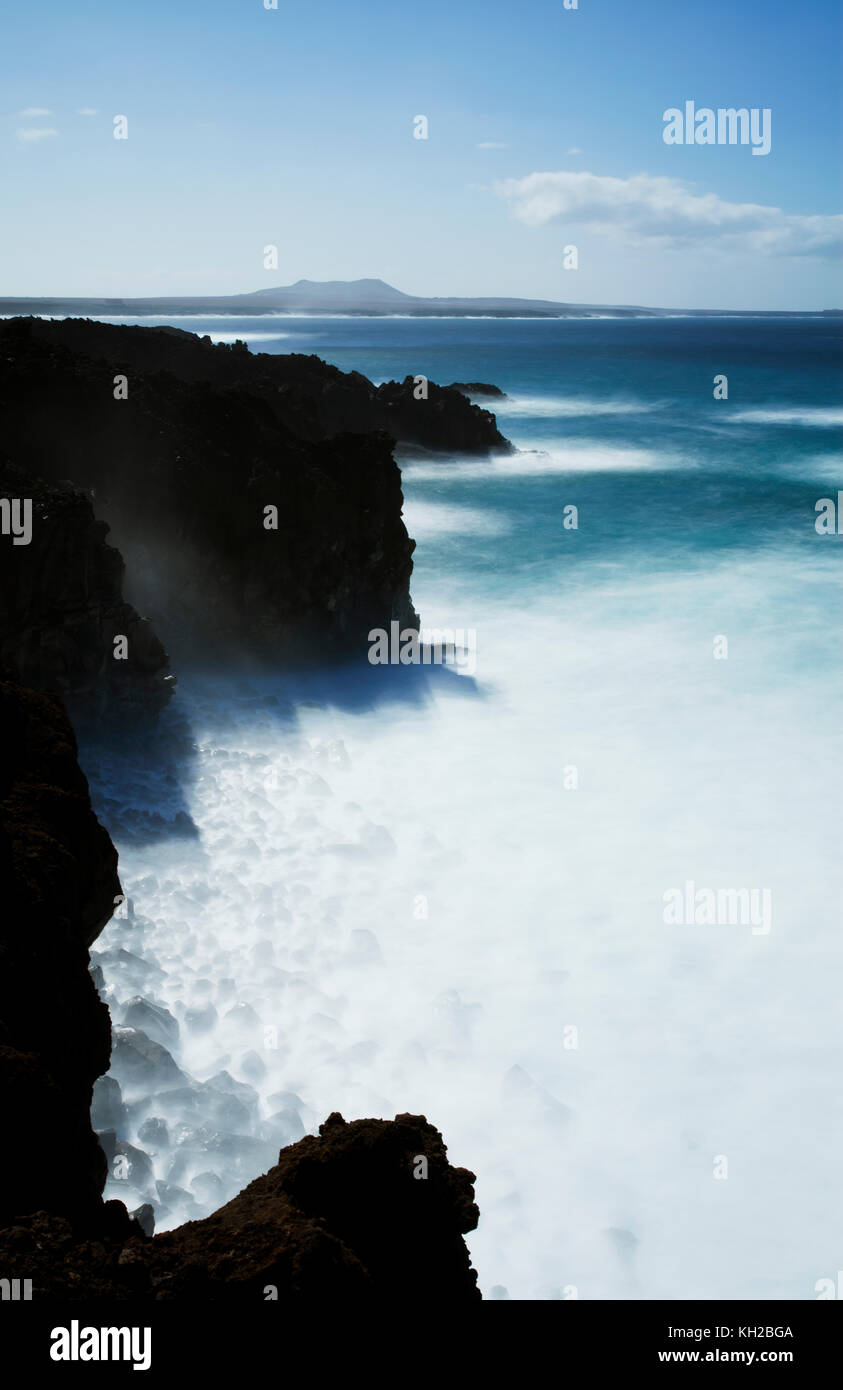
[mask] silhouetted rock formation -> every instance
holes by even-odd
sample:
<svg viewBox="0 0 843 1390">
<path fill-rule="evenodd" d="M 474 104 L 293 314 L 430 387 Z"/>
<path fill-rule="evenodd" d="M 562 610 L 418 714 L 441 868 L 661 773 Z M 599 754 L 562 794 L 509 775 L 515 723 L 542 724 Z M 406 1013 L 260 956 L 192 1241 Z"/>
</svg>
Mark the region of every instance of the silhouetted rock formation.
<svg viewBox="0 0 843 1390">
<path fill-rule="evenodd" d="M 167 655 L 152 629 L 122 597 L 124 562 L 119 552 L 105 542 L 109 526 L 95 519 L 90 497 L 67 486 L 51 486 L 0 458 L 0 498 L 27 500 L 32 503 L 31 536 L 27 544 L 16 544 L 12 535 L 0 537 L 0 672 L 22 684 L 61 695 L 76 717 L 95 718 L 120 711 L 132 717 L 159 712 L 170 696 L 173 679 L 167 675 Z M 125 657 L 121 643 L 115 648 L 115 637 L 125 637 Z"/>
<path fill-rule="evenodd" d="M 434 452 L 475 455 L 503 454 L 512 452 L 512 446 L 498 431 L 494 415 L 469 401 L 463 393 L 450 387 L 441 387 L 432 382 L 416 387 L 416 378 L 407 375 L 402 382 L 388 381 L 376 389 L 376 405 L 383 414 L 384 426 L 404 445 L 419 446 Z M 422 399 L 416 399 L 414 392 L 418 389 L 426 393 Z"/>
<path fill-rule="evenodd" d="M 418 394 L 414 375 L 376 386 L 359 372 L 344 372 L 314 355 L 253 353 L 240 341 L 227 345 L 172 327 L 153 328 L 105 324 L 83 319 L 62 320 L 18 319 L 0 324 L 0 344 L 17 353 L 62 346 L 93 361 L 102 361 L 129 375 L 167 371 L 186 383 L 205 383 L 258 398 L 269 406 L 277 421 L 298 438 L 313 441 L 332 439 L 343 433 L 387 432 L 398 444 L 415 444 L 432 450 L 478 454 L 511 451 L 511 446 L 497 429 L 494 415 L 465 400 L 463 390 L 427 383 L 427 397 Z M 42 410 L 50 410 L 48 391 L 42 390 L 37 401 Z M 486 395 L 503 395 L 496 387 L 480 385 Z M 101 383 L 111 398 L 111 378 Z M 97 404 L 103 409 L 102 393 Z"/>
<path fill-rule="evenodd" d="M 0 1220 L 39 1208 L 88 1222 L 99 1208 L 107 1168 L 89 1117 L 93 1081 L 109 1068 L 111 1023 L 88 972 L 88 948 L 112 913 L 115 895 L 120 894 L 116 851 L 91 810 L 87 782 L 77 763 L 75 737 L 63 709 L 52 697 L 4 682 L 0 684 L 0 878 L 3 906 L 0 934 L 0 1106 L 4 1135 L 0 1151 Z"/>
<path fill-rule="evenodd" d="M 283 387 L 271 376 L 277 359 L 212 346 L 181 332 L 19 320 L 0 325 L 0 396 L 7 452 L 17 463 L 52 482 L 67 478 L 93 493 L 96 509 L 110 524 L 128 566 L 128 593 L 182 657 L 191 645 L 206 657 L 223 648 L 276 657 L 366 650 L 368 630 L 396 619 L 406 626 L 419 625 L 408 595 L 413 549 L 401 517 L 401 478 L 386 434 L 371 432 L 373 419 L 360 420 L 367 433 L 326 435 L 316 424 L 332 417 L 326 397 L 366 395 L 342 385 L 350 380 L 313 359 L 295 359 L 307 380 Z M 114 376 L 126 377 L 127 399 L 115 399 Z M 456 393 L 444 393 L 463 413 L 475 409 Z"/>
<path fill-rule="evenodd" d="M 459 391 L 465 395 L 472 396 L 485 396 L 506 399 L 506 394 L 496 385 L 480 382 L 471 382 L 467 383 L 453 382 L 449 389 Z"/>
<path fill-rule="evenodd" d="M 279 1152 L 278 1164 L 211 1216 L 150 1239 L 140 1227 L 115 1210 L 104 1215 L 96 1240 L 80 1242 L 67 1223 L 43 1212 L 22 1218 L 0 1234 L 0 1264 L 33 1281 L 33 1300 L 65 1299 L 75 1294 L 137 1301 L 190 1299 L 253 1303 L 272 1298 L 366 1299 L 415 1303 L 420 1299 L 450 1304 L 481 1298 L 463 1236 L 477 1225 L 472 1173 L 450 1166 L 441 1134 L 421 1116 L 399 1115 L 392 1121 L 368 1119 L 347 1123 L 335 1113 L 320 1128 L 320 1136 L 308 1136 Z M 428 1177 L 413 1177 L 420 1156 L 427 1159 Z"/>
</svg>

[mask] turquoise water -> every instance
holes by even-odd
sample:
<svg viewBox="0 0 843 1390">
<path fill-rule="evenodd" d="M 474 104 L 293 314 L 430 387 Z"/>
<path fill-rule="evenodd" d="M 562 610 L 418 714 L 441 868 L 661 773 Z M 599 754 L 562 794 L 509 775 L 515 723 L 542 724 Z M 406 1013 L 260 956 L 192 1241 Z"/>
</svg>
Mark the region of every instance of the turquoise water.
<svg viewBox="0 0 843 1390">
<path fill-rule="evenodd" d="M 126 945 L 160 969 L 154 996 L 177 1016 L 215 1000 L 219 1022 L 199 1038 L 183 1026 L 177 1061 L 200 1080 L 223 1068 L 254 1087 L 264 1124 L 281 1094 L 294 1096 L 305 1129 L 327 1116 L 424 1112 L 443 1130 L 452 1160 L 475 1171 L 482 1220 L 469 1242 L 485 1293 L 502 1286 L 514 1298 L 814 1298 L 816 1281 L 835 1276 L 843 1243 L 835 1155 L 840 1143 L 841 765 L 843 714 L 840 631 L 842 536 L 817 535 L 814 503 L 843 489 L 839 339 L 834 324 L 807 320 L 512 321 L 224 319 L 179 322 L 265 350 L 313 352 L 371 376 L 492 381 L 508 393 L 498 423 L 519 451 L 503 459 L 408 459 L 404 466 L 405 518 L 418 543 L 412 591 L 424 625 L 473 630 L 478 664 L 473 677 L 441 672 L 426 685 L 373 667 L 365 700 L 345 688 L 302 691 L 284 672 L 250 684 L 183 675 L 177 698 L 195 737 L 196 765 L 184 796 L 198 836 L 145 844 L 118 835 L 123 881 L 136 909 L 134 924 L 112 923 L 100 943 Z M 701 889 L 768 893 L 772 911 L 763 923 L 666 919 L 666 896 L 691 882 Z M 188 1187 L 195 1171 L 216 1173 L 225 1197 L 258 1171 L 203 1154 L 173 1170 L 166 1153 L 155 1157 L 156 1177 Z M 125 826 L 146 794 L 165 807 L 161 789 L 112 780 L 108 816 Z M 137 987 L 105 967 L 115 1013 Z M 713 377 L 728 375 L 729 400 L 713 400 Z M 234 1000 L 255 1012 L 252 1025 L 226 1012 Z M 265 1050 L 263 1029 L 272 1025 L 283 1041 Z M 164 1225 L 196 1212 L 173 1206 Z M 577 529 L 562 525 L 569 506 L 577 507 Z"/>
<path fill-rule="evenodd" d="M 504 403 L 478 398 L 478 403 L 497 412 L 501 431 L 535 456 L 496 470 L 444 467 L 411 470 L 413 494 L 469 502 L 477 499 L 476 477 L 483 475 L 483 506 L 507 518 L 506 579 L 501 572 L 501 549 L 468 535 L 450 563 L 488 583 L 542 582 L 535 569 L 560 563 L 557 511 L 569 498 L 581 508 L 577 562 L 588 564 L 641 563 L 658 570 L 703 565 L 712 553 L 784 546 L 819 561 L 813 528 L 814 504 L 840 481 L 843 458 L 843 331 L 836 322 L 809 319 L 495 320 L 192 318 L 177 321 L 188 329 L 229 341 L 241 335 L 255 351 L 316 353 L 345 370 L 359 370 L 375 381 L 421 374 L 440 383 L 466 379 L 494 382 L 511 398 Z M 728 400 L 714 400 L 714 377 L 728 377 Z"/>
</svg>

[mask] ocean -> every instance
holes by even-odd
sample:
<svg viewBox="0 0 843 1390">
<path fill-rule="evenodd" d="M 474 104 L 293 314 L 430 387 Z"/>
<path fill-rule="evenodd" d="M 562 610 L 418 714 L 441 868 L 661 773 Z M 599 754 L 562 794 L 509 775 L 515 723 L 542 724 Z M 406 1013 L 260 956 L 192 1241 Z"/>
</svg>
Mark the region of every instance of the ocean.
<svg viewBox="0 0 843 1390">
<path fill-rule="evenodd" d="M 792 318 L 513 320 L 506 319 L 178 319 L 178 326 L 268 352 L 308 352 L 371 377 L 494 382 L 508 399 L 486 402 L 518 452 L 491 460 L 408 457 L 402 462 L 407 528 L 417 542 L 411 594 L 424 626 L 472 632 L 477 669 L 360 667 L 311 675 L 181 670 L 160 751 L 87 742 L 81 750 L 99 814 L 117 844 L 130 915 L 113 919 L 94 947 L 117 1026 L 139 995 L 175 1017 L 159 1034 L 187 1079 L 175 1098 L 116 1069 L 129 1104 L 130 1174 L 110 1178 L 105 1196 L 157 1202 L 159 1230 L 214 1209 L 273 1161 L 273 1153 L 338 1110 L 347 1118 L 423 1112 L 444 1134 L 451 1162 L 474 1171 L 481 1224 L 467 1239 L 485 1298 L 807 1299 L 840 1267 L 843 1227 L 838 1195 L 841 1047 L 841 532 L 819 534 L 817 504 L 843 490 L 840 327 L 833 321 Z M 729 398 L 715 400 L 715 378 L 726 376 Z"/>
</svg>

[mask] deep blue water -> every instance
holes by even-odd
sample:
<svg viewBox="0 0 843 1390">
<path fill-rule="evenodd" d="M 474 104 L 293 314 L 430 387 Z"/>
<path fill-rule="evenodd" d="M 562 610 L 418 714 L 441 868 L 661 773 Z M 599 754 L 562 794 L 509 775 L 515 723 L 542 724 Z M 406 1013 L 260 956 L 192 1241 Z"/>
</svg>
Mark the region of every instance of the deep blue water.
<svg viewBox="0 0 843 1390">
<path fill-rule="evenodd" d="M 818 559 L 814 503 L 843 485 L 843 333 L 839 321 L 810 319 L 690 318 L 676 319 L 508 320 L 320 319 L 181 319 L 186 328 L 228 340 L 243 335 L 254 351 L 315 353 L 346 370 L 359 370 L 376 381 L 420 374 L 440 383 L 462 380 L 489 381 L 507 392 L 508 402 L 477 401 L 497 412 L 500 429 L 522 449 L 539 451 L 516 468 L 483 474 L 482 506 L 506 516 L 506 561 L 501 565 L 501 544 L 481 534 L 464 535 L 458 548 L 449 541 L 449 562 L 490 583 L 541 583 L 541 571 L 554 583 L 553 567 L 571 558 L 560 554 L 560 516 L 566 503 L 578 506 L 577 560 L 585 564 L 643 564 L 655 570 L 705 566 L 713 553 L 775 547 L 802 548 L 810 565 Z M 432 469 L 409 469 L 412 496 L 474 506 L 478 493 L 476 473 L 445 462 Z M 714 400 L 714 378 L 723 373 L 728 379 L 728 400 Z"/>
<path fill-rule="evenodd" d="M 330 325 L 296 324 L 278 349 L 315 350 L 343 369 L 359 369 L 376 380 L 422 374 L 443 384 L 455 380 L 490 381 L 508 393 L 509 402 L 478 401 L 497 411 L 500 429 L 523 449 L 537 449 L 536 471 L 483 477 L 482 506 L 505 514 L 508 524 L 505 565 L 501 563 L 501 544 L 476 535 L 463 537 L 459 549 L 449 543 L 450 563 L 483 573 L 488 583 L 539 582 L 541 570 L 555 583 L 555 566 L 571 559 L 560 551 L 560 516 L 566 503 L 578 506 L 577 560 L 582 563 L 643 565 L 655 571 L 708 565 L 713 553 L 785 546 L 804 550 L 807 565 L 830 556 L 818 553 L 814 504 L 843 478 L 841 446 L 843 341 L 840 325 L 831 320 L 686 319 L 657 320 L 493 321 L 333 320 Z M 443 468 L 412 475 L 412 493 L 460 504 L 476 504 L 478 489 L 473 473 Z M 714 377 L 728 377 L 728 400 L 714 400 Z"/>
</svg>

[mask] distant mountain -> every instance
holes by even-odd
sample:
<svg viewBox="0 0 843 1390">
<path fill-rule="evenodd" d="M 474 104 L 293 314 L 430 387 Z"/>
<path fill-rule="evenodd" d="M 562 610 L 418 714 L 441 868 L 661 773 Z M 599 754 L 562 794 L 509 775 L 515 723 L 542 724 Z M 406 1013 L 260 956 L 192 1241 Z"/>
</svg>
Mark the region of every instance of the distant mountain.
<svg viewBox="0 0 843 1390">
<path fill-rule="evenodd" d="M 505 297 L 425 297 L 409 295 L 378 279 L 316 282 L 302 279 L 289 286 L 270 288 L 234 296 L 186 296 L 130 298 L 48 298 L 0 297 L 0 315 L 142 315 L 219 314 L 258 315 L 267 313 L 380 316 L 397 314 L 422 317 L 455 316 L 556 318 L 605 315 L 629 317 L 699 314 L 710 316 L 743 313 L 758 317 L 779 316 L 776 311 L 708 310 L 667 309 L 633 305 L 586 304 Z M 840 315 L 840 310 L 807 311 L 811 316 Z"/>
<path fill-rule="evenodd" d="M 417 302 L 415 298 L 398 290 L 379 279 L 368 278 L 352 281 L 333 281 L 317 282 L 301 279 L 291 286 L 267 289 L 236 297 L 245 302 L 258 302 L 287 310 L 292 306 L 304 312 L 330 313 L 339 311 L 365 313 L 411 311 L 411 306 Z"/>
</svg>

